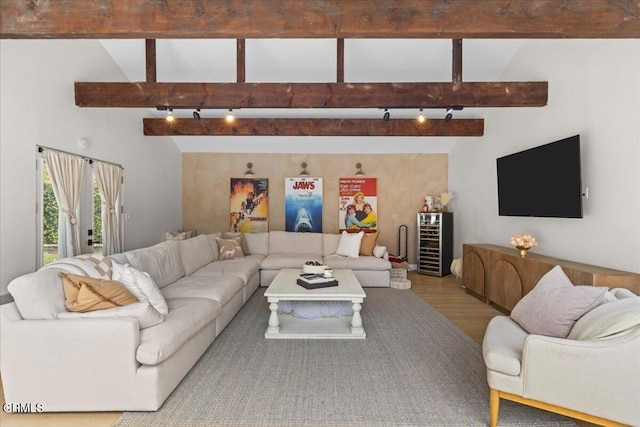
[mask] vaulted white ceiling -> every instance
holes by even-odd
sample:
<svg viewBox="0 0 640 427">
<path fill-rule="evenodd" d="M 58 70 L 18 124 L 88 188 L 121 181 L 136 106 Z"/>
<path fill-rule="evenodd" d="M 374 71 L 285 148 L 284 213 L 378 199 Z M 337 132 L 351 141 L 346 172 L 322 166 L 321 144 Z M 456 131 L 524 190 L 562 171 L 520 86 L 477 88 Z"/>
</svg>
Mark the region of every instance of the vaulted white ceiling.
<svg viewBox="0 0 640 427">
<path fill-rule="evenodd" d="M 452 41 L 443 39 L 346 39 L 344 51 L 344 82 L 451 82 Z M 172 138 L 182 152 L 315 152 L 319 153 L 350 152 L 449 152 L 457 138 L 435 137 L 351 137 L 346 147 L 344 137 L 305 137 L 303 144 L 300 137 L 244 137 L 178 136 Z M 247 39 L 246 44 L 246 82 L 336 82 L 336 39 Z M 158 82 L 236 82 L 236 41 L 232 39 L 178 39 L 156 41 L 157 78 Z M 522 44 L 524 40 L 471 39 L 463 41 L 463 81 L 498 81 L 503 71 Z M 145 81 L 145 40 L 101 40 L 102 44 L 130 81 Z M 237 117 L 337 117 L 371 118 L 381 117 L 383 112 L 375 109 L 352 109 L 348 110 L 320 109 L 247 109 L 233 111 Z M 390 110 L 393 118 L 407 118 L 416 117 L 418 110 Z M 482 109 L 468 109 L 455 113 L 455 117 L 482 117 Z M 201 117 L 223 117 L 227 111 L 219 110 L 202 110 Z M 443 118 L 445 110 L 426 110 L 425 116 Z M 175 111 L 177 117 L 191 117 L 192 110 Z M 151 110 L 149 116 L 163 116 L 163 112 Z"/>
</svg>

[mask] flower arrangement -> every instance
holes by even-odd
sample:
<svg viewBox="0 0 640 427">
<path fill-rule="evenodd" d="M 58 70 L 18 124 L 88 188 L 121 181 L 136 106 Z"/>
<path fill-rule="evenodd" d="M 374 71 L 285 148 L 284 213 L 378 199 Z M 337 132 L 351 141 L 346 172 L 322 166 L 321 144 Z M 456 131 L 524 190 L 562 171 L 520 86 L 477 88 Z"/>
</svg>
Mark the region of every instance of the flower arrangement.
<svg viewBox="0 0 640 427">
<path fill-rule="evenodd" d="M 453 193 L 449 192 L 443 192 L 440 196 L 440 200 L 443 207 L 448 205 L 451 200 L 455 197 Z"/>
<path fill-rule="evenodd" d="M 533 236 L 526 234 L 519 233 L 512 236 L 510 242 L 510 244 L 518 249 L 523 249 L 527 250 L 533 247 L 537 247 L 538 245 L 537 241 Z"/>
</svg>

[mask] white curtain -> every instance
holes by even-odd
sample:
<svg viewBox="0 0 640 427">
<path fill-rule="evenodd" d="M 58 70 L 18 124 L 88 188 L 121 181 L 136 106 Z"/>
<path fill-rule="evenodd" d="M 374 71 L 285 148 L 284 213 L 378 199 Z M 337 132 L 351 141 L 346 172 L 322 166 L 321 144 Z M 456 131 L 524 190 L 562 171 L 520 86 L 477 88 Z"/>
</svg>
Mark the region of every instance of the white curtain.
<svg viewBox="0 0 640 427">
<path fill-rule="evenodd" d="M 122 251 L 117 212 L 117 202 L 119 195 L 122 170 L 120 166 L 102 162 L 94 161 L 93 164 L 95 175 L 102 203 L 102 233 L 103 255 L 105 256 L 120 252 Z"/>
<path fill-rule="evenodd" d="M 59 259 L 70 257 L 81 254 L 79 225 L 77 216 L 86 160 L 80 157 L 52 150 L 44 149 L 42 153 L 49 171 L 53 190 L 59 209 L 58 242 L 58 255 Z"/>
</svg>

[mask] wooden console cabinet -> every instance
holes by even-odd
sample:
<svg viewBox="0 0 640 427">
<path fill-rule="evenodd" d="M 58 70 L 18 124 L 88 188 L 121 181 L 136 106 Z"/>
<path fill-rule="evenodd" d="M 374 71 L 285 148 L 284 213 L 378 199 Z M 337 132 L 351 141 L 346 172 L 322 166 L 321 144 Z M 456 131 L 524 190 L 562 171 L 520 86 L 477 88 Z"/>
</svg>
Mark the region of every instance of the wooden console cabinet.
<svg viewBox="0 0 640 427">
<path fill-rule="evenodd" d="M 571 281 L 577 285 L 606 286 L 610 288 L 620 287 L 628 289 L 640 296 L 640 274 L 627 272 L 569 261 L 541 255 L 530 252 L 523 259 L 516 249 L 484 244 L 463 244 L 463 284 L 468 292 L 508 312 L 512 310 L 516 303 L 534 287 L 542 276 L 556 265 L 560 265 Z"/>
</svg>

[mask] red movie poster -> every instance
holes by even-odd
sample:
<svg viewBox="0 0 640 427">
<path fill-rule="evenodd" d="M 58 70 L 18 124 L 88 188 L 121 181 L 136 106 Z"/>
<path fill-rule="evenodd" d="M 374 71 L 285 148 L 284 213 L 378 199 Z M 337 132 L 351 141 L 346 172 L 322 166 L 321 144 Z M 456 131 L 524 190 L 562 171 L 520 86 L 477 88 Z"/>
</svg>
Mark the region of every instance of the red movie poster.
<svg viewBox="0 0 640 427">
<path fill-rule="evenodd" d="M 268 232 L 268 178 L 231 178 L 230 189 L 230 228 L 232 231 L 249 233 L 254 232 Z"/>
<path fill-rule="evenodd" d="M 339 227 L 341 233 L 345 229 L 350 232 L 364 230 L 364 231 L 377 230 L 377 178 L 372 178 L 357 177 L 355 178 L 339 178 Z"/>
</svg>

